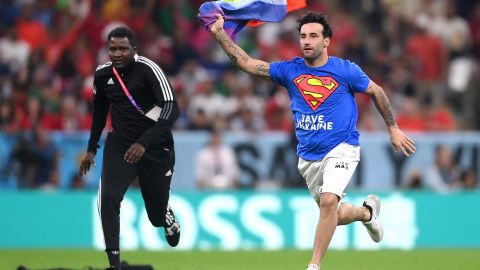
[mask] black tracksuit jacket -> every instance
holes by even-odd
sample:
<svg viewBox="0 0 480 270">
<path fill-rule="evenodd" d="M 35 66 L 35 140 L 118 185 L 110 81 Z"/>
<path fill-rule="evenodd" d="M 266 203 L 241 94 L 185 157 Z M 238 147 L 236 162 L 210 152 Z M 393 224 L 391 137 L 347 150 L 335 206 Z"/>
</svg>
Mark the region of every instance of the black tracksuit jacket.
<svg viewBox="0 0 480 270">
<path fill-rule="evenodd" d="M 173 138 L 170 130 L 180 113 L 171 84 L 160 68 L 152 61 L 144 57 L 135 55 L 134 60 L 127 66 L 121 70 L 117 70 L 123 81 L 136 103 L 146 112 L 156 104 L 163 109 L 157 122 L 152 120 L 141 114 L 129 100 L 122 88 L 114 73 L 110 62 L 98 67 L 94 76 L 93 119 L 88 147 L 89 152 L 96 152 L 101 134 L 105 126 L 109 110 L 111 110 L 112 132 L 119 137 L 126 151 L 134 142 L 140 143 L 147 149 L 151 147 L 164 147 L 173 148 Z"/>
</svg>

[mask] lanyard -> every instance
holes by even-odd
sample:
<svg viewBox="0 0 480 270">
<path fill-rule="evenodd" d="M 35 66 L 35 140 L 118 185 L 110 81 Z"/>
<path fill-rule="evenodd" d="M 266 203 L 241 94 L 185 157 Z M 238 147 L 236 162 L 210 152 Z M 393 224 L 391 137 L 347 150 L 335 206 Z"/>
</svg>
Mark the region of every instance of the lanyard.
<svg viewBox="0 0 480 270">
<path fill-rule="evenodd" d="M 135 108 L 143 115 L 145 114 L 138 104 L 136 102 L 131 95 L 129 91 L 125 85 L 123 81 L 119 75 L 117 71 L 113 66 L 113 71 L 123 90 L 126 95 Z"/>
</svg>

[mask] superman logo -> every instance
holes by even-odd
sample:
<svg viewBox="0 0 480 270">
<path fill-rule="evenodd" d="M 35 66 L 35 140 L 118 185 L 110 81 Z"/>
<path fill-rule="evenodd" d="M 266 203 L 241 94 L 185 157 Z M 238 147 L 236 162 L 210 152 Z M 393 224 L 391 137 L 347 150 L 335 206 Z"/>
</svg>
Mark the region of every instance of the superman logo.
<svg viewBox="0 0 480 270">
<path fill-rule="evenodd" d="M 321 76 L 305 75 L 301 75 L 294 79 L 294 82 L 303 97 L 312 110 L 316 111 L 321 104 L 338 88 L 339 84 L 333 77 L 329 76 Z"/>
</svg>

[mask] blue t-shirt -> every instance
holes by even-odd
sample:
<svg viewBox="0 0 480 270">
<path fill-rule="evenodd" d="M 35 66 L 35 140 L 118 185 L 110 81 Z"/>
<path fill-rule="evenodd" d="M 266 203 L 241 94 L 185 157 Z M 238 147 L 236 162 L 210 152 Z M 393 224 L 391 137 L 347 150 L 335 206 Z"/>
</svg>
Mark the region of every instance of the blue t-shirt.
<svg viewBox="0 0 480 270">
<path fill-rule="evenodd" d="M 270 74 L 272 81 L 286 88 L 291 99 L 291 109 L 293 114 L 297 138 L 299 142 L 297 149 L 298 156 L 306 160 L 320 160 L 332 149 L 343 142 L 353 145 L 359 145 L 359 134 L 356 128 L 358 114 L 357 107 L 354 97 L 355 92 L 363 92 L 367 89 L 370 79 L 357 65 L 349 61 L 330 56 L 326 64 L 320 67 L 311 68 L 306 65 L 303 58 L 295 58 L 289 61 L 271 63 Z"/>
</svg>

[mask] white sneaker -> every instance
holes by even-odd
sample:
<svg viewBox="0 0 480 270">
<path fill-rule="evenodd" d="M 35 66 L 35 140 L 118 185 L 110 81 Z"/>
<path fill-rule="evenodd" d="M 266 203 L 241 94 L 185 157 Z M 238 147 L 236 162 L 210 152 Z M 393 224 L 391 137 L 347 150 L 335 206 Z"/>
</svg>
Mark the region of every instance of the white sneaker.
<svg viewBox="0 0 480 270">
<path fill-rule="evenodd" d="M 383 226 L 381 224 L 379 218 L 380 208 L 381 204 L 379 199 L 376 195 L 372 194 L 371 194 L 369 195 L 368 195 L 363 204 L 364 207 L 368 206 L 371 207 L 372 211 L 372 216 L 370 221 L 366 222 L 363 223 L 367 230 L 372 240 L 376 242 L 380 242 L 382 240 L 384 232 Z"/>
<path fill-rule="evenodd" d="M 319 267 L 318 266 L 314 264 L 310 264 L 307 268 L 307 270 L 319 270 Z"/>
</svg>

